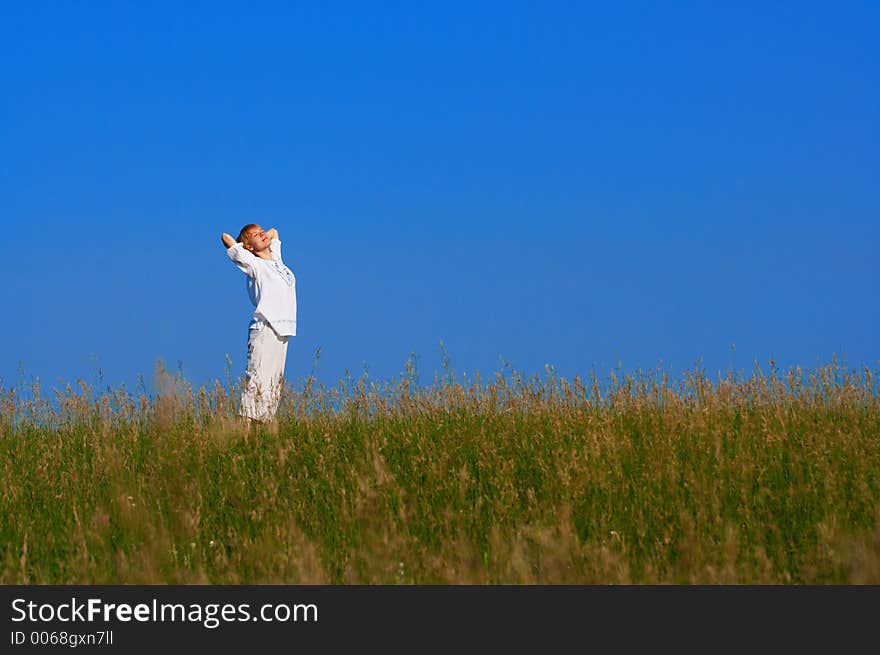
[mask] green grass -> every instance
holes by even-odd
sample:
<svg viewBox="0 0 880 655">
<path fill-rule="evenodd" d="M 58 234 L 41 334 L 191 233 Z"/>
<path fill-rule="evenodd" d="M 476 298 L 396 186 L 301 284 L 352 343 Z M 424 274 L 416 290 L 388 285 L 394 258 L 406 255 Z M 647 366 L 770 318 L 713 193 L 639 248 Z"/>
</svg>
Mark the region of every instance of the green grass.
<svg viewBox="0 0 880 655">
<path fill-rule="evenodd" d="M 235 386 L 194 389 L 159 370 L 163 390 L 153 397 L 117 389 L 99 393 L 84 383 L 44 398 L 40 389 L 1 389 L 0 424 L 0 584 L 499 584 L 855 584 L 880 583 L 880 405 L 872 371 L 846 371 L 835 361 L 814 371 L 754 372 L 750 378 L 709 380 L 698 370 L 675 382 L 640 373 L 616 377 L 604 392 L 592 381 L 497 376 L 487 383 L 447 380 L 422 389 L 407 379 L 381 385 L 362 379 L 327 389 L 309 380 L 299 391 L 288 387 L 276 426 L 251 430 L 234 420 Z"/>
</svg>

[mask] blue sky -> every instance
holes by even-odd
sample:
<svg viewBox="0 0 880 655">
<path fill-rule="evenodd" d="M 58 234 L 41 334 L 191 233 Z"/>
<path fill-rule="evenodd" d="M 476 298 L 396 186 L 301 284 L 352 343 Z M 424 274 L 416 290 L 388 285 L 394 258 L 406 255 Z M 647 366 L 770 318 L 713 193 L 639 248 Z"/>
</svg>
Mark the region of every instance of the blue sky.
<svg viewBox="0 0 880 655">
<path fill-rule="evenodd" d="M 57 2 L 5 6 L 0 35 L 0 221 L 11 244 L 3 261 L 5 319 L 0 326 L 0 377 L 6 387 L 24 375 L 49 387 L 78 379 L 133 384 L 139 372 L 149 380 L 158 358 L 196 384 L 225 378 L 227 353 L 237 376 L 243 371 L 250 306 L 243 276 L 225 256 L 219 236 L 251 222 L 280 229 L 286 262 L 298 277 L 298 334 L 291 343 L 285 372 L 292 383 L 312 373 L 331 385 L 348 372 L 383 380 L 400 375 L 414 352 L 423 383 L 441 371 L 441 340 L 456 373 L 491 375 L 507 364 L 528 375 L 544 375 L 548 363 L 563 377 L 661 368 L 675 374 L 701 364 L 711 376 L 731 368 L 817 366 L 837 357 L 853 366 L 878 364 L 878 226 L 880 151 L 879 5 L 867 2 L 620 3 L 502 2 L 435 3 L 89 3 Z"/>
</svg>

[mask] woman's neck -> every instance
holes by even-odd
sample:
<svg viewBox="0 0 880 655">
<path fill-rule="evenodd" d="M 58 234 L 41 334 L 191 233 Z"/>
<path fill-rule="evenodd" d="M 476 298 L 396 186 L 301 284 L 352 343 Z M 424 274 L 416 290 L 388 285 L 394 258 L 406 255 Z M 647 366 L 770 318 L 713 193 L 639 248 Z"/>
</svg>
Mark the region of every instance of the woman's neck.
<svg viewBox="0 0 880 655">
<path fill-rule="evenodd" d="M 258 257 L 269 261 L 273 260 L 271 249 L 267 247 L 265 249 L 258 251 L 254 250 L 250 250 L 252 254 Z"/>
</svg>

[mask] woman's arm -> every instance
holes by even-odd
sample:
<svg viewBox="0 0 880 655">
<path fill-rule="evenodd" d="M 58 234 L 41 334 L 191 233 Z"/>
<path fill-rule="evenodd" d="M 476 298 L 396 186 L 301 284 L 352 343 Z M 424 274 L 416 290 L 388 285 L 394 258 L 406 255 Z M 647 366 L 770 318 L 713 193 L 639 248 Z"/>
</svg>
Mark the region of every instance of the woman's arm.
<svg viewBox="0 0 880 655">
<path fill-rule="evenodd" d="M 226 247 L 226 252 L 231 261 L 244 273 L 250 277 L 255 277 L 256 273 L 253 263 L 256 258 L 251 252 L 244 248 L 243 244 L 234 240 L 232 236 L 227 233 L 223 233 L 221 238 L 223 243 Z"/>
<path fill-rule="evenodd" d="M 281 244 L 278 231 L 275 227 L 265 232 L 270 239 L 270 250 L 276 260 L 281 260 Z"/>
</svg>

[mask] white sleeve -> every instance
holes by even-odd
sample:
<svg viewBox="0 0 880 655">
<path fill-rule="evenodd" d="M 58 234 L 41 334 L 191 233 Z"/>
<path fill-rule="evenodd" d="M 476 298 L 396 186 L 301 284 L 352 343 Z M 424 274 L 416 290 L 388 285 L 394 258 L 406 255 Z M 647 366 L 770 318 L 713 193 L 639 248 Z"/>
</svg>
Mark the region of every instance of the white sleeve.
<svg viewBox="0 0 880 655">
<path fill-rule="evenodd" d="M 274 255 L 276 260 L 281 261 L 281 241 L 277 238 L 271 240 L 270 245 L 270 252 Z"/>
<path fill-rule="evenodd" d="M 254 261 L 257 257 L 247 250 L 241 242 L 237 242 L 231 247 L 226 250 L 228 256 L 242 272 L 251 277 L 255 277 L 255 272 Z"/>
</svg>

